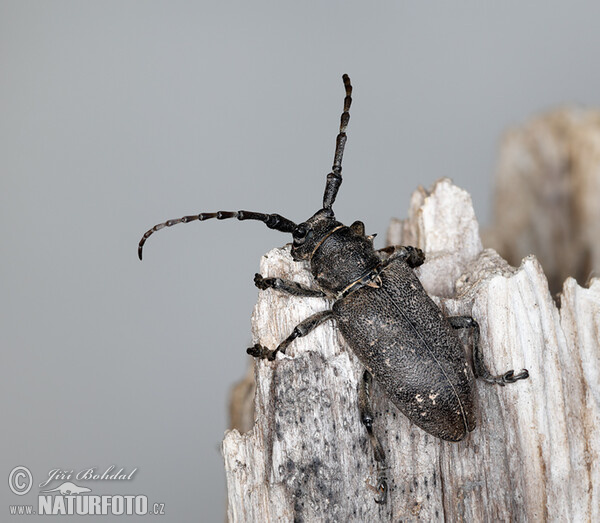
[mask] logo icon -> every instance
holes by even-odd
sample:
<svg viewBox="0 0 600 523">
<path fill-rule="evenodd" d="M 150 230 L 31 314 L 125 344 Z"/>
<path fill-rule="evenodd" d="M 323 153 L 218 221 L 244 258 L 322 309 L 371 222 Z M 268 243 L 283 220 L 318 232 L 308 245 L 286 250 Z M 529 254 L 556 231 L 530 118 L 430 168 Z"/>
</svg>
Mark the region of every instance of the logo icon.
<svg viewBox="0 0 600 523">
<path fill-rule="evenodd" d="M 65 482 L 57 487 L 52 489 L 40 491 L 40 493 L 59 492 L 62 496 L 69 495 L 77 495 L 88 492 L 92 492 L 90 488 L 77 486 L 77 485 L 71 482 Z"/>
</svg>

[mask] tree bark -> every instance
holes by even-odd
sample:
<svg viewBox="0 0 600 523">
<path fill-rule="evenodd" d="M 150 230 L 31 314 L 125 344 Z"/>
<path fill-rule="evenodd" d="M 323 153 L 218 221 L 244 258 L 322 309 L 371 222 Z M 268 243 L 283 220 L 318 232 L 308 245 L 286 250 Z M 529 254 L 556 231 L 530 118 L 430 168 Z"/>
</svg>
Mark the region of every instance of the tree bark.
<svg viewBox="0 0 600 523">
<path fill-rule="evenodd" d="M 469 194 L 442 179 L 428 192 L 420 188 L 413 196 L 407 221 L 394 221 L 388 235 L 389 243 L 414 245 L 425 250 L 427 261 L 417 272 L 425 288 L 447 315 L 471 315 L 480 323 L 482 352 L 493 373 L 528 368 L 531 378 L 503 387 L 477 382 L 477 428 L 463 441 L 455 443 L 440 441 L 411 424 L 387 399 L 375 382 L 373 389 L 374 427 L 387 455 L 388 502 L 382 505 L 374 503 L 377 468 L 367 434 L 358 416 L 357 387 L 363 368 L 330 321 L 303 338 L 298 338 L 273 362 L 261 360 L 254 363 L 256 386 L 254 426 L 244 434 L 235 429 L 227 432 L 222 447 L 226 470 L 230 521 L 593 521 L 600 521 L 600 282 L 596 279 L 585 289 L 569 278 L 563 285 L 560 309 L 552 299 L 542 268 L 534 257 L 525 258 L 518 269 L 510 266 L 491 249 L 483 250 Z M 254 341 L 273 349 L 303 319 L 332 305 L 326 299 L 296 298 L 269 290 L 260 292 L 252 320 Z M 287 247 L 270 251 L 261 259 L 261 274 L 313 284 L 306 266 L 292 261 Z"/>
</svg>

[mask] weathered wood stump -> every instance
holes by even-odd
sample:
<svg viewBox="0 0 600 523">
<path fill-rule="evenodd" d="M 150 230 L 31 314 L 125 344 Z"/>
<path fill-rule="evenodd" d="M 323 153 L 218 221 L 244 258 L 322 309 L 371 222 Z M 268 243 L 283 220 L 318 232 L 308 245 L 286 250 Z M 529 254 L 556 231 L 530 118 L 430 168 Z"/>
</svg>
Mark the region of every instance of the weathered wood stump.
<svg viewBox="0 0 600 523">
<path fill-rule="evenodd" d="M 428 192 L 420 188 L 413 196 L 408 220 L 391 225 L 388 242 L 418 246 L 426 252 L 427 262 L 417 271 L 425 287 L 447 315 L 470 314 L 480 323 L 483 355 L 493 373 L 528 368 L 531 378 L 502 388 L 477 382 L 478 427 L 460 443 L 442 442 L 412 425 L 374 385 L 375 429 L 387 454 L 389 493 L 386 505 L 374 503 L 377 472 L 372 450 L 357 410 L 357 389 L 362 368 L 330 321 L 290 346 L 286 355 L 279 355 L 275 362 L 255 361 L 255 425 L 243 434 L 234 429 L 226 434 L 223 445 L 229 500 L 229 521 L 274 521 L 600 521 L 600 281 L 594 278 L 587 289 L 568 278 L 564 284 L 559 307 L 552 299 L 542 268 L 534 257 L 525 258 L 518 269 L 510 266 L 492 250 L 483 250 L 469 194 L 442 179 Z M 260 293 L 253 317 L 253 340 L 273 349 L 303 318 L 332 305 L 323 299 L 291 297 L 269 290 Z M 311 276 L 306 267 L 291 260 L 288 247 L 269 251 L 260 262 L 262 275 L 285 277 L 310 285 Z"/>
<path fill-rule="evenodd" d="M 501 145 L 494 194 L 494 214 L 493 227 L 484 234 L 484 244 L 494 248 L 511 264 L 518 264 L 523 257 L 533 252 L 544 267 L 553 294 L 561 291 L 564 280 L 570 276 L 583 284 L 592 276 L 600 276 L 600 110 L 571 108 L 555 110 L 537 117 L 507 132 Z"/>
</svg>

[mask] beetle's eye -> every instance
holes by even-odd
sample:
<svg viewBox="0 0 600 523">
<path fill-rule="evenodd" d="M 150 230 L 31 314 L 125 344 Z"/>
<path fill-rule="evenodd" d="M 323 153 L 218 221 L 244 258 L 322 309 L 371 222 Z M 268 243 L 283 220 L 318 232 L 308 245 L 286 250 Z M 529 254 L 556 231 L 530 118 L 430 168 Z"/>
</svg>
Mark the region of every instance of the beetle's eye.
<svg viewBox="0 0 600 523">
<path fill-rule="evenodd" d="M 301 240 L 305 238 L 306 238 L 306 234 L 308 231 L 305 225 L 297 225 L 299 226 L 295 228 L 293 233 L 295 241 L 296 240 Z"/>
<path fill-rule="evenodd" d="M 303 243 L 308 233 L 308 228 L 305 224 L 300 224 L 294 229 L 293 234 L 293 239 L 294 245 L 299 245 Z"/>
<path fill-rule="evenodd" d="M 305 226 L 301 225 L 297 227 L 296 227 L 293 233 L 294 237 L 300 239 L 304 238 L 305 237 L 307 233 L 307 229 Z"/>
</svg>

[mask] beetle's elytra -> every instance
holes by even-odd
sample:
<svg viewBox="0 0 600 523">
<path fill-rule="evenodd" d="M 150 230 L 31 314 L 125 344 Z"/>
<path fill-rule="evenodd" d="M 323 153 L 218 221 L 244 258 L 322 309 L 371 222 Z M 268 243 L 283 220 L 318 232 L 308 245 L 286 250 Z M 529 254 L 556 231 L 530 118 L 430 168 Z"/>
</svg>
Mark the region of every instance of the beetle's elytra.
<svg viewBox="0 0 600 523">
<path fill-rule="evenodd" d="M 479 328 L 473 317 L 445 317 L 424 290 L 412 269 L 425 262 L 422 250 L 407 246 L 396 246 L 375 250 L 372 236 L 366 236 L 363 222 L 357 221 L 348 227 L 337 221 L 332 207 L 342 182 L 342 158 L 347 138 L 346 133 L 352 96 L 352 87 L 348 75 L 342 75 L 346 92 L 332 170 L 327 176 L 322 208 L 307 220 L 299 224 L 279 215 L 247 211 L 223 211 L 186 216 L 158 224 L 144 234 L 138 246 L 139 259 L 146 240 L 156 231 L 176 224 L 213 218 L 263 221 L 269 228 L 292 234 L 293 240 L 291 254 L 294 260 L 308 262 L 318 288 L 309 288 L 292 281 L 255 275 L 254 283 L 261 290 L 271 288 L 297 296 L 312 297 L 327 297 L 335 301 L 331 309 L 314 314 L 295 327 L 291 334 L 274 349 L 256 345 L 247 350 L 252 356 L 272 360 L 296 338 L 306 335 L 328 319 L 336 323 L 344 338 L 366 369 L 359 391 L 359 407 L 362 420 L 373 444 L 375 459 L 384 470 L 385 454 L 372 428 L 373 417 L 369 399 L 371 379 L 378 381 L 392 402 L 417 426 L 436 437 L 451 441 L 459 441 L 475 428 L 473 385 L 475 376 L 489 382 L 502 385 L 529 377 L 526 369 L 516 375 L 512 370 L 494 377 L 484 365 L 478 345 Z M 456 332 L 459 328 L 473 328 L 473 372 Z M 378 502 L 385 502 L 388 482 L 380 472 Z"/>
</svg>

